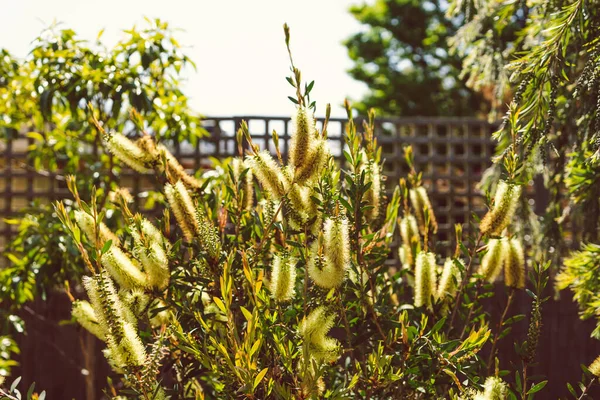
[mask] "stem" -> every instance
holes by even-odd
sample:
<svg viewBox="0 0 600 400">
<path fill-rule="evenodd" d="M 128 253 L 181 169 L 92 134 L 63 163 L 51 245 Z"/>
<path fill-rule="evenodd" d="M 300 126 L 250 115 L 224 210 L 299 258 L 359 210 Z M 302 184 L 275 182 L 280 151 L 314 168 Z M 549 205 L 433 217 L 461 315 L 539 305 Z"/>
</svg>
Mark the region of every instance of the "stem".
<svg viewBox="0 0 600 400">
<path fill-rule="evenodd" d="M 492 363 L 494 359 L 496 351 L 497 344 L 501 333 L 501 329 L 513 299 L 515 291 L 515 289 L 511 287 L 507 302 L 500 320 L 498 324 L 496 332 L 492 343 L 492 347 L 488 362 L 488 375 L 490 375 L 492 370 Z"/>
<path fill-rule="evenodd" d="M 469 325 L 470 320 L 472 316 L 474 307 L 471 307 L 467 316 L 465 320 L 463 328 L 461 332 L 460 339 L 462 340 L 466 332 Z M 475 298 L 477 298 L 481 289 L 482 283 L 481 285 L 481 281 L 478 281 L 475 292 Z"/>
<path fill-rule="evenodd" d="M 523 365 L 523 372 L 522 377 L 523 375 L 522 382 L 522 392 L 521 396 L 522 400 L 526 400 L 527 388 L 527 364 L 524 360 Z"/>
<path fill-rule="evenodd" d="M 577 400 L 581 400 L 585 398 L 584 397 L 589 389 L 590 389 L 594 382 L 595 382 L 596 378 L 594 378 L 596 377 L 592 378 L 588 385 L 585 387 L 582 393 L 578 398 Z"/>
<path fill-rule="evenodd" d="M 480 233 L 474 246 L 469 253 L 469 261 L 467 266 L 458 292 L 457 293 L 455 302 L 448 329 L 449 333 L 452 329 L 458 310 L 461 304 L 462 294 L 464 290 L 470 276 L 471 272 L 472 263 L 480 243 L 482 239 L 483 235 Z"/>
</svg>

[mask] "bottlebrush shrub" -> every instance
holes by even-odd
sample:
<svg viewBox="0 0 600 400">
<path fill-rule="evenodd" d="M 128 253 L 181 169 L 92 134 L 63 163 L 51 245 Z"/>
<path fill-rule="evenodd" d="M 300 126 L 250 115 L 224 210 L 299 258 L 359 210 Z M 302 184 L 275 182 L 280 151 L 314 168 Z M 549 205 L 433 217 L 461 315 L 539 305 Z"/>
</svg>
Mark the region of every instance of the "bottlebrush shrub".
<svg viewBox="0 0 600 400">
<path fill-rule="evenodd" d="M 510 322 L 501 320 L 496 330 L 490 328 L 478 302 L 491 288 L 482 278 L 492 279 L 504 266 L 512 286 L 507 311 L 513 291 L 522 286 L 525 262 L 520 246 L 509 233 L 514 198 L 519 192 L 512 174 L 486 218 L 494 229 L 484 228 L 469 250 L 462 242 L 462 228 L 457 226 L 455 255 L 445 261 L 433 251 L 431 233 L 438 229 L 432 206 L 408 147 L 405 155 L 412 172 L 386 197 L 380 149 L 374 136 L 373 112 L 359 130 L 347 103 L 344 160 L 334 160 L 327 146 L 328 106 L 324 123 L 318 128 L 314 118 L 315 105 L 309 100 L 313 83 L 301 85 L 301 73 L 293 64 L 289 81 L 296 91 L 292 138 L 289 155 L 272 154 L 255 146 L 244 122 L 237 134 L 240 157 L 225 164 L 224 175 L 201 179 L 188 175 L 166 148 L 145 135 L 135 143 L 118 133 L 102 132 L 108 147 L 119 161 L 141 171 L 153 170 L 164 185 L 164 211 L 161 218 L 148 218 L 131 211 L 125 193 L 117 190 L 110 198 L 119 207 L 128 231 L 118 238 L 103 224 L 104 214 L 93 191 L 88 203 L 79 197 L 74 178 L 67 181 L 78 205 L 74 211 L 58 202 L 57 213 L 72 236 L 90 273 L 83 281 L 86 295 L 73 296 L 73 319 L 105 343 L 104 355 L 127 388 L 113 387 L 110 392 L 133 398 L 193 398 L 202 399 L 249 398 L 306 399 L 473 398 L 498 399 L 530 389 L 525 369 L 534 359 L 539 334 L 541 301 L 537 298 L 528 339 L 521 347 L 524 361 L 522 386 L 504 384 L 495 363 L 495 348 Z M 390 244 L 395 237 L 401 239 L 401 265 L 388 266 Z M 483 251 L 488 262 L 481 275 L 472 275 L 474 260 Z M 481 349 L 493 337 L 491 356 L 487 363 L 478 356 Z M 273 132 L 274 148 L 279 149 L 279 136 Z M 533 294 L 541 293 L 542 278 Z M 286 42 L 289 51 L 289 32 L 286 28 Z"/>
</svg>

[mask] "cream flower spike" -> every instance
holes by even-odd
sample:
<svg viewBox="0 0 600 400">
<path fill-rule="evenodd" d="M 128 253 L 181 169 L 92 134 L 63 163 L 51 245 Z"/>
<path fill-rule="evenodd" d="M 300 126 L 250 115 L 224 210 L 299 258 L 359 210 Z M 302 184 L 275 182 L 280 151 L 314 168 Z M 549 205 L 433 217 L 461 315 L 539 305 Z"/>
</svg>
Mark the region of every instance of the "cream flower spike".
<svg viewBox="0 0 600 400">
<path fill-rule="evenodd" d="M 490 282 L 494 282 L 502 270 L 503 258 L 503 248 L 501 239 L 490 239 L 488 243 L 488 249 L 481 262 L 479 273 L 486 280 Z"/>
<path fill-rule="evenodd" d="M 191 241 L 194 236 L 198 233 L 198 224 L 197 213 L 190 195 L 187 189 L 182 181 L 178 181 L 174 186 L 169 183 L 165 184 L 165 193 L 170 207 L 187 241 Z"/>
<path fill-rule="evenodd" d="M 286 251 L 283 255 L 277 254 L 273 257 L 271 277 L 269 288 L 273 299 L 277 302 L 285 302 L 291 300 L 295 294 L 296 266 L 296 259 L 290 256 Z"/>
<path fill-rule="evenodd" d="M 147 152 L 124 135 L 117 132 L 111 132 L 111 133 L 104 135 L 104 142 L 109 151 L 119 160 L 131 168 L 141 173 L 147 173 L 152 171 L 151 164 L 154 159 L 154 155 Z"/>
<path fill-rule="evenodd" d="M 118 284 L 125 289 L 144 288 L 148 286 L 147 276 L 143 273 L 139 264 L 136 260 L 132 259 L 119 248 L 115 246 L 111 246 L 109 250 L 101 256 L 101 262 L 102 264 Z"/>
<path fill-rule="evenodd" d="M 94 310 L 90 303 L 84 300 L 79 300 L 72 303 L 72 315 L 79 324 L 89 332 L 102 341 L 106 341 L 106 332 L 103 326 L 99 323 Z"/>
<path fill-rule="evenodd" d="M 507 183 L 506 181 L 500 181 L 495 194 L 493 207 L 484 217 L 481 222 L 480 227 L 481 233 L 499 236 L 502 232 L 510 223 L 516 210 L 521 193 L 521 186 Z"/>
<path fill-rule="evenodd" d="M 326 336 L 329 331 L 333 326 L 335 318 L 334 314 L 329 314 L 323 305 L 314 310 L 306 317 L 302 321 L 299 325 L 299 332 L 304 340 L 304 346 L 306 346 L 308 354 L 317 361 L 335 362 L 339 356 L 338 352 L 340 345 L 336 339 Z"/>
<path fill-rule="evenodd" d="M 281 199 L 286 193 L 286 181 L 282 169 L 273 158 L 268 151 L 264 150 L 247 157 L 246 162 L 261 185 L 275 200 Z"/>
<path fill-rule="evenodd" d="M 416 257 L 415 270 L 415 292 L 414 303 L 416 307 L 425 307 L 432 310 L 432 296 L 436 296 L 436 272 L 435 255 L 434 253 L 421 251 Z"/>
<path fill-rule="evenodd" d="M 304 107 L 298 107 L 292 119 L 293 127 L 293 132 L 290 146 L 289 157 L 289 161 L 292 166 L 297 169 L 302 169 L 308 162 L 310 157 L 310 153 L 314 152 L 313 143 L 317 136 L 313 114 L 310 110 Z"/>
<path fill-rule="evenodd" d="M 505 286 L 521 289 L 525 287 L 525 261 L 524 252 L 520 241 L 515 238 L 503 240 L 503 250 L 505 281 Z"/>
</svg>

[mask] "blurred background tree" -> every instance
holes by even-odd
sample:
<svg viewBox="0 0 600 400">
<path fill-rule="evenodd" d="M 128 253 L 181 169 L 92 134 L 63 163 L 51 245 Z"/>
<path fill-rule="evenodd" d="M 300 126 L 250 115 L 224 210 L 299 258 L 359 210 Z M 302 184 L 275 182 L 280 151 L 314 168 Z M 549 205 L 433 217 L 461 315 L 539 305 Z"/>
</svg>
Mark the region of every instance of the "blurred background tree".
<svg viewBox="0 0 600 400">
<path fill-rule="evenodd" d="M 366 84 L 369 91 L 365 97 L 353 105 L 364 115 L 369 108 L 375 108 L 379 115 L 402 116 L 465 116 L 486 115 L 490 106 L 484 93 L 478 93 L 469 88 L 461 76 L 461 57 L 449 51 L 448 40 L 456 31 L 461 20 L 445 17 L 447 2 L 440 0 L 425 1 L 415 0 L 377 0 L 373 2 L 354 5 L 349 9 L 352 15 L 363 25 L 363 29 L 347 39 L 345 43 L 354 66 L 348 71 L 353 78 Z"/>
<path fill-rule="evenodd" d="M 116 130 L 134 138 L 144 131 L 165 144 L 187 142 L 193 144 L 206 133 L 201 125 L 201 116 L 189 108 L 187 96 L 180 90 L 180 79 L 185 68 L 196 66 L 182 51 L 166 21 L 148 19 L 146 28 L 125 30 L 124 38 L 110 49 L 101 42 L 101 31 L 95 43 L 80 40 L 73 30 L 53 25 L 32 42 L 32 49 L 26 59 L 17 59 L 5 50 L 0 50 L 0 141 L 25 133 L 28 137 L 27 160 L 19 167 L 45 178 L 51 177 L 56 190 L 66 190 L 65 175 L 76 175 L 81 192 L 88 194 L 92 185 L 98 187 L 105 203 L 110 191 L 119 185 L 121 168 L 113 162 L 112 156 L 102 149 L 102 140 L 91 120 L 92 110 L 102 119 L 106 131 Z M 22 306 L 39 298 L 45 301 L 57 287 L 79 282 L 84 266 L 72 241 L 63 229 L 50 204 L 30 203 L 6 223 L 18 225 L 18 232 L 2 255 L 8 259 L 7 267 L 0 269 L 0 319 L 5 322 L 1 327 L 0 335 L 24 331 Z M 117 218 L 109 210 L 107 224 L 118 231 Z M 136 204 L 155 201 L 153 195 L 146 193 L 146 197 L 137 199 Z M 134 108 L 143 118 L 136 118 L 129 115 Z M 27 307 L 28 313 L 35 313 L 35 309 Z M 42 340 L 34 336 L 31 340 Z"/>
</svg>

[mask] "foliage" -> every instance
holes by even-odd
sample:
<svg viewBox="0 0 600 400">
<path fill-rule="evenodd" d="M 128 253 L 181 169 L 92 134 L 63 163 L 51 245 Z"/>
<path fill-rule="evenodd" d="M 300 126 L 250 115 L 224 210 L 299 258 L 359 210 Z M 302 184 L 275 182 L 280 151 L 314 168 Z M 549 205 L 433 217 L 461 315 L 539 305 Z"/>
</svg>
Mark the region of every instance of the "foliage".
<svg viewBox="0 0 600 400">
<path fill-rule="evenodd" d="M 46 393 L 47 392 L 43 391 L 39 393 L 35 392 L 35 384 L 32 384 L 28 389 L 24 398 L 22 394 L 18 388 L 18 386 L 21 380 L 21 377 L 17 377 L 11 384 L 7 391 L 0 387 L 0 400 L 44 400 L 46 397 Z M 0 386 L 2 386 L 4 377 L 0 377 Z"/>
<path fill-rule="evenodd" d="M 460 75 L 461 57 L 450 53 L 447 41 L 456 31 L 460 21 L 444 16 L 447 2 L 438 0 L 427 1 L 407 0 L 375 0 L 372 4 L 362 3 L 351 6 L 350 12 L 362 26 L 361 30 L 344 41 L 354 65 L 348 72 L 353 78 L 366 84 L 369 92 L 361 101 L 353 105 L 364 116 L 369 108 L 375 108 L 379 114 L 395 116 L 464 116 L 486 114 L 489 107 L 484 98 L 467 87 Z"/>
<path fill-rule="evenodd" d="M 596 296 L 600 267 L 598 252 L 600 220 L 600 115 L 598 90 L 600 61 L 598 32 L 600 13 L 596 3 L 581 0 L 565 1 L 541 1 L 535 0 L 507 2 L 456 0 L 450 3 L 449 16 L 464 19 L 464 24 L 452 40 L 454 49 L 465 56 L 463 68 L 474 87 L 487 82 L 496 83 L 499 98 L 513 90 L 513 98 L 503 123 L 495 134 L 499 142 L 495 166 L 487 173 L 492 182 L 507 162 L 518 160 L 525 181 L 542 176 L 547 190 L 548 203 L 543 216 L 529 215 L 530 220 L 539 220 L 541 228 L 534 238 L 534 247 L 541 256 L 558 266 L 564 264 L 556 280 L 558 290 L 570 288 L 579 304 L 582 318 L 598 317 Z M 569 388 L 575 398 L 584 398 L 587 382 L 581 384 L 581 397 Z M 570 253 L 570 243 L 574 246 L 582 245 L 581 251 Z M 596 374 L 600 373 L 596 360 L 589 368 Z M 592 335 L 598 338 L 600 319 Z"/>
<path fill-rule="evenodd" d="M 120 180 L 120 168 L 106 152 L 100 151 L 104 144 L 90 120 L 90 109 L 95 109 L 107 128 L 136 135 L 142 129 L 165 143 L 188 140 L 193 143 L 204 134 L 199 115 L 189 108 L 185 94 L 178 88 L 182 69 L 194 65 L 183 53 L 166 22 L 147 20 L 148 28 L 127 30 L 125 38 L 109 49 L 101 43 L 101 31 L 95 43 L 89 43 L 78 38 L 73 30 L 52 26 L 33 41 L 31 52 L 25 60 L 18 60 L 4 50 L 0 53 L 0 138 L 15 138 L 17 132 L 26 132 L 31 141 L 28 150 L 27 170 L 55 180 L 55 187 L 64 187 L 64 174 L 76 174 L 82 188 L 89 196 L 89 182 L 98 187 L 105 200 L 112 187 Z M 23 219 L 11 219 L 8 223 L 17 225 L 19 233 L 4 253 L 11 265 L 0 272 L 0 313 L 6 318 L 23 304 L 38 295 L 45 297 L 59 281 L 79 282 L 83 271 L 79 252 L 56 218 L 52 208 L 48 204 L 36 203 L 22 211 Z M 114 230 L 118 228 L 110 218 L 108 223 Z M 133 108 L 139 117 L 128 115 Z M 135 124 L 143 118 L 143 125 Z"/>
<path fill-rule="evenodd" d="M 106 131 L 102 123 L 96 122 L 106 146 L 122 163 L 140 170 L 153 170 L 163 187 L 160 203 L 166 207 L 160 219 L 149 219 L 137 213 L 122 190 L 110 197 L 126 229 L 116 236 L 104 223 L 107 213 L 101 192 L 92 188 L 87 198 L 75 177 L 66 179 L 75 202 L 58 202 L 54 208 L 88 270 L 82 280 L 87 295 L 72 290 L 74 320 L 105 343 L 104 354 L 123 384 L 111 385 L 109 393 L 127 398 L 323 398 L 340 399 L 371 398 L 532 399 L 547 383 L 526 373 L 534 361 L 541 328 L 542 293 L 548 281 L 548 263 L 532 265 L 532 308 L 527 339 L 516 347 L 522 361 L 514 382 L 502 382 L 508 371 L 498 370 L 496 345 L 523 316 L 509 316 L 512 294 L 497 327 L 489 327 L 489 317 L 482 309 L 482 300 L 492 295 L 492 277 L 476 272 L 476 265 L 494 243 L 508 251 L 495 257 L 495 271 L 508 273 L 511 293 L 522 288 L 526 266 L 517 234 L 513 230 L 516 206 L 522 193 L 519 163 L 506 161 L 504 178 L 477 237 L 463 242 L 462 226 L 456 226 L 456 252 L 438 268 L 439 257 L 431 251 L 431 235 L 438 225 L 419 172 L 415 170 L 410 146 L 404 152 L 410 171 L 388 197 L 383 189 L 381 151 L 374 136 L 374 112 L 359 131 L 347 102 L 344 161 L 333 160 L 326 143 L 329 111 L 318 129 L 309 95 L 313 84 L 304 84 L 290 54 L 292 76 L 287 79 L 296 91 L 291 100 L 296 106 L 292 140 L 286 161 L 278 150 L 275 157 L 252 142 L 245 122 L 236 135 L 240 156 L 221 166 L 221 175 L 191 177 L 165 148 L 146 135 L 134 142 L 119 133 Z M 388 266 L 389 247 L 399 224 L 401 241 L 401 266 Z M 479 354 L 489 342 L 491 346 L 487 363 Z M 279 135 L 273 132 L 274 148 L 279 149 Z M 289 28 L 284 27 L 289 51 Z"/>
</svg>

